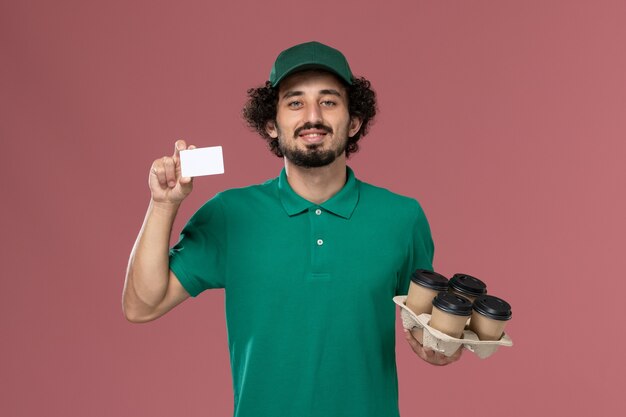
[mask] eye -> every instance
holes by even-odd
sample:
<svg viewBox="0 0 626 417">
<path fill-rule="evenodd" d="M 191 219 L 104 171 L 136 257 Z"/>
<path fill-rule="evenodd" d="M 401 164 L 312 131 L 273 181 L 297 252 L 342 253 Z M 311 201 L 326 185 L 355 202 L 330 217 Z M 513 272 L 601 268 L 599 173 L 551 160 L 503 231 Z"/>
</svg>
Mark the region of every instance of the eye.
<svg viewBox="0 0 626 417">
<path fill-rule="evenodd" d="M 297 100 L 295 100 L 288 102 L 287 105 L 290 108 L 298 108 L 302 106 L 302 102 Z"/>
<path fill-rule="evenodd" d="M 322 105 L 327 107 L 331 107 L 336 106 L 336 102 L 331 100 L 325 100 L 321 102 Z"/>
</svg>

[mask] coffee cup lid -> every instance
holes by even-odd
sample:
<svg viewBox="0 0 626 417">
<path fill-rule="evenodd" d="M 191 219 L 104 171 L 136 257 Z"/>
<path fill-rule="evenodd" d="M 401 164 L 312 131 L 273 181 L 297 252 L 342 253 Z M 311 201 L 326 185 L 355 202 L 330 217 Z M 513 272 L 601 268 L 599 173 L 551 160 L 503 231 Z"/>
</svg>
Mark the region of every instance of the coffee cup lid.
<svg viewBox="0 0 626 417">
<path fill-rule="evenodd" d="M 421 286 L 437 291 L 446 291 L 448 288 L 448 279 L 442 275 L 437 273 L 433 271 L 418 269 L 412 274 L 411 279 L 413 282 Z"/>
<path fill-rule="evenodd" d="M 487 288 L 485 283 L 479 279 L 475 277 L 465 274 L 457 273 L 449 280 L 449 284 L 450 288 L 455 290 L 461 293 L 466 294 L 470 296 L 476 297 L 487 293 Z"/>
<path fill-rule="evenodd" d="M 456 315 L 461 316 L 470 316 L 472 311 L 472 303 L 467 299 L 461 296 L 455 294 L 449 293 L 439 293 L 433 300 L 432 305 L 445 312 Z"/>
<path fill-rule="evenodd" d="M 495 320 L 499 320 L 503 321 L 510 320 L 512 316 L 511 307 L 507 302 L 497 297 L 489 295 L 482 295 L 475 299 L 473 305 L 473 309 L 484 316 Z"/>
</svg>

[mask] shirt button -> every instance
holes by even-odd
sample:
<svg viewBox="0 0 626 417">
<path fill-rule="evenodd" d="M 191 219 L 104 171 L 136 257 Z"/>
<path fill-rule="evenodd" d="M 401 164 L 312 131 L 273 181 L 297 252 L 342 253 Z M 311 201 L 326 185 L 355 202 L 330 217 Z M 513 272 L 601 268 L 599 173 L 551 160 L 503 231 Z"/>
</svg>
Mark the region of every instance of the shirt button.
<svg viewBox="0 0 626 417">
<path fill-rule="evenodd" d="M 315 210 L 315 214 L 317 215 L 321 215 L 322 212 L 321 209 L 320 210 L 319 208 Z"/>
<path fill-rule="evenodd" d="M 317 245 L 320 246 L 322 246 L 324 242 L 323 241 L 322 239 L 318 239 L 317 241 Z"/>
</svg>

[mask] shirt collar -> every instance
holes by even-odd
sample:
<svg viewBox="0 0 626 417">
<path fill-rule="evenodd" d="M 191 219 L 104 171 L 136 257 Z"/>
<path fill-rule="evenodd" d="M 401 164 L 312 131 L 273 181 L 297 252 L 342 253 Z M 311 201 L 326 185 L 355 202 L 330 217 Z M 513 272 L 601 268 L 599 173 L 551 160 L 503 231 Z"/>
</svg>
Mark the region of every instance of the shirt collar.
<svg viewBox="0 0 626 417">
<path fill-rule="evenodd" d="M 355 177 L 351 168 L 347 167 L 347 178 L 346 183 L 341 190 L 328 200 L 321 204 L 319 206 L 326 210 L 341 217 L 348 219 L 350 218 L 359 200 L 359 182 Z M 283 206 L 288 215 L 291 216 L 301 213 L 312 207 L 318 206 L 311 202 L 307 200 L 295 193 L 288 182 L 285 169 L 283 168 L 278 179 L 278 190 L 280 199 Z"/>
</svg>

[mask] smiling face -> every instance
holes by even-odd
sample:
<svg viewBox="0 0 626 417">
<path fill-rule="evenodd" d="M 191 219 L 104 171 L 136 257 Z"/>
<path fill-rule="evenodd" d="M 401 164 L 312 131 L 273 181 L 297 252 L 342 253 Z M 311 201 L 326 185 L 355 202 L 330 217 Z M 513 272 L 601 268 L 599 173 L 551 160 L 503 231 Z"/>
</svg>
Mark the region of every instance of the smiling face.
<svg viewBox="0 0 626 417">
<path fill-rule="evenodd" d="M 280 150 L 287 159 L 296 165 L 309 168 L 325 166 L 337 160 L 345 162 L 345 150 L 348 138 L 354 136 L 362 125 L 360 119 L 349 116 L 347 91 L 343 84 L 333 75 L 327 72 L 311 70 L 296 73 L 283 80 L 279 85 L 276 122 L 267 123 L 267 133 L 273 138 L 278 138 Z"/>
</svg>

